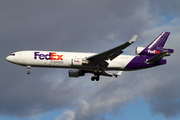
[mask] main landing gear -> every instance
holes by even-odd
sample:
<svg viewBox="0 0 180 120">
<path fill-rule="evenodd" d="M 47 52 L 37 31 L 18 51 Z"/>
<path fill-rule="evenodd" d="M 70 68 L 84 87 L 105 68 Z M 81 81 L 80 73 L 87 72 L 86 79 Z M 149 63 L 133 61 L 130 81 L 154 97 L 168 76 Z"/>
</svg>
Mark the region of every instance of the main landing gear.
<svg viewBox="0 0 180 120">
<path fill-rule="evenodd" d="M 91 80 L 94 81 L 94 80 L 99 81 L 100 77 L 99 79 L 100 75 L 100 74 L 102 71 L 97 69 L 97 70 L 94 71 L 94 76 L 91 77 Z"/>
<path fill-rule="evenodd" d="M 28 76 L 30 73 L 31 66 L 27 66 L 28 71 L 27 72 Z"/>
<path fill-rule="evenodd" d="M 96 78 L 96 81 L 99 81 L 100 78 L 98 77 L 101 75 L 94 75 L 96 76 L 92 76 L 91 80 L 94 81 Z"/>
</svg>

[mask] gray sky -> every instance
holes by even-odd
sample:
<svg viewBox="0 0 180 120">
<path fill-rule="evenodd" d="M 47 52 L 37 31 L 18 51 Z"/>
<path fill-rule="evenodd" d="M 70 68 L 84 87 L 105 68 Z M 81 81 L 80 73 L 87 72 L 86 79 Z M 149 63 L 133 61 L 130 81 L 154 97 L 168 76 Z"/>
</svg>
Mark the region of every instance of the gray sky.
<svg viewBox="0 0 180 120">
<path fill-rule="evenodd" d="M 153 115 L 161 114 L 167 118 L 172 117 L 180 116 L 180 81 L 179 68 L 178 64 L 180 59 L 179 54 L 180 22 L 180 18 L 179 14 L 180 10 L 180 1 L 176 0 L 166 0 L 162 1 L 150 0 L 138 0 L 134 1 L 126 0 L 86 0 L 78 0 L 74 1 L 66 0 L 57 1 L 39 0 L 26 1 L 22 0 L 15 1 L 11 0 L 0 0 L 0 49 L 1 53 L 0 60 L 0 64 L 1 68 L 0 73 L 0 115 L 14 116 L 22 118 L 35 116 L 58 109 L 68 109 L 66 112 L 75 119 L 80 120 L 91 120 L 98 117 L 98 114 L 106 112 L 112 112 L 118 115 L 115 111 L 130 102 L 135 102 L 137 97 L 145 100 L 149 107 Z M 136 43 L 125 50 L 125 54 L 134 54 L 135 47 L 140 46 L 146 46 L 163 31 L 167 31 L 171 32 L 168 40 L 166 44 L 167 47 L 175 49 L 175 53 L 166 59 L 169 61 L 167 65 L 145 70 L 130 72 L 125 72 L 118 79 L 101 77 L 100 82 L 92 82 L 90 79 L 91 75 L 87 75 L 78 79 L 68 78 L 68 69 L 53 69 L 35 68 L 31 70 L 31 76 L 26 74 L 27 68 L 8 63 L 5 59 L 7 55 L 13 52 L 21 50 L 49 50 L 64 51 L 87 52 L 102 52 L 122 44 L 130 39 L 135 34 L 139 35 Z"/>
</svg>

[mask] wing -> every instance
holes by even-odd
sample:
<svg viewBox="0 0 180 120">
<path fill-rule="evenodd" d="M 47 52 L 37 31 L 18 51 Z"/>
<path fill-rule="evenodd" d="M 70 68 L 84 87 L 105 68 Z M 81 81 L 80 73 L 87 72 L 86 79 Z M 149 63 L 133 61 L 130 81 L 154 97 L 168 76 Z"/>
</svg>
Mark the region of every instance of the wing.
<svg viewBox="0 0 180 120">
<path fill-rule="evenodd" d="M 110 60 L 108 59 L 112 60 L 118 56 L 122 53 L 124 52 L 122 50 L 129 46 L 130 45 L 134 42 L 136 41 L 137 37 L 137 35 L 134 35 L 131 40 L 119 46 L 104 52 L 99 54 L 97 54 L 93 56 L 88 57 L 86 60 L 93 61 L 99 61 Z"/>
</svg>

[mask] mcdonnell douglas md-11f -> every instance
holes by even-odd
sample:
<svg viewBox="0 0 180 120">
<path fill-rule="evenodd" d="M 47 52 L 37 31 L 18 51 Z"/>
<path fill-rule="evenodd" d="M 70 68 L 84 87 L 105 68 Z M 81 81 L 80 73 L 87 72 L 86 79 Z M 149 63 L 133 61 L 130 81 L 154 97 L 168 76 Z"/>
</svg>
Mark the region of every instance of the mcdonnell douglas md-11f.
<svg viewBox="0 0 180 120">
<path fill-rule="evenodd" d="M 91 53 L 69 52 L 47 51 L 30 50 L 32 51 L 23 51 L 15 52 L 9 55 L 6 59 L 8 61 L 12 63 L 24 66 L 26 66 L 28 70 L 26 74 L 30 74 L 30 68 L 33 67 L 38 67 L 61 68 L 72 68 L 76 70 L 69 70 L 69 77 L 75 77 L 84 76 L 86 72 L 87 73 L 91 73 L 94 74 L 91 79 L 93 82 L 94 80 L 99 81 L 99 79 L 100 75 L 112 77 L 113 76 L 117 77 L 117 76 L 121 75 L 122 71 L 129 71 L 142 69 L 154 67 L 166 64 L 166 60 L 162 58 L 166 56 L 171 56 L 169 55 L 175 51 L 172 49 L 163 48 L 166 41 L 170 33 L 171 32 L 162 32 L 157 38 L 146 47 L 138 47 L 136 48 L 136 52 L 137 56 L 123 55 L 122 54 L 124 49 L 136 41 L 137 35 L 134 35 L 131 40 L 119 46 L 114 48 L 98 54 L 96 53 Z M 115 71 L 113 70 L 120 71 L 115 74 L 116 73 L 109 73 L 105 72 L 111 70 Z"/>
</svg>

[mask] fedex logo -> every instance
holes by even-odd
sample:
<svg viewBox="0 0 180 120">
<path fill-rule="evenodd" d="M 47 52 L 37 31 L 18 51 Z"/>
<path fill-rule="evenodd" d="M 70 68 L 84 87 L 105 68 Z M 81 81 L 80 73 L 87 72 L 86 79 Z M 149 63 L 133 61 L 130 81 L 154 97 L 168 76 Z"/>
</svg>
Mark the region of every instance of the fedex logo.
<svg viewBox="0 0 180 120">
<path fill-rule="evenodd" d="M 40 54 L 40 52 L 34 52 L 34 59 L 40 58 L 38 59 L 42 60 L 46 59 L 47 60 L 63 60 L 62 57 L 64 55 L 59 55 L 55 53 L 57 52 L 51 52 L 48 54 Z"/>
<path fill-rule="evenodd" d="M 82 61 L 78 60 L 74 60 L 74 62 L 76 62 L 80 63 Z"/>
<path fill-rule="evenodd" d="M 159 54 L 160 52 L 161 51 L 153 50 L 148 50 L 148 53 L 153 54 Z"/>
</svg>

